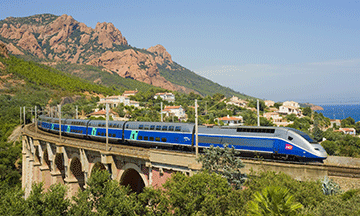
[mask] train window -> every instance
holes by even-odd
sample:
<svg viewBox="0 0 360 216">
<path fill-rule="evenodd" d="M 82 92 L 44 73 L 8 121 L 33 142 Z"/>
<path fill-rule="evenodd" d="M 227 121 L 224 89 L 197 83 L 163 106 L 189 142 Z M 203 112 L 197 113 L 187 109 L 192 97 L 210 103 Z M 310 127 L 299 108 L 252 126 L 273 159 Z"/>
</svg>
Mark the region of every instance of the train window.
<svg viewBox="0 0 360 216">
<path fill-rule="evenodd" d="M 166 138 L 162 138 L 161 140 L 162 142 L 166 142 L 168 140 Z"/>
<path fill-rule="evenodd" d="M 126 129 L 130 128 L 129 127 L 128 123 L 126 126 Z"/>
<path fill-rule="evenodd" d="M 143 125 L 139 125 L 139 129 L 143 129 Z"/>
<path fill-rule="evenodd" d="M 168 130 L 167 129 L 167 126 L 163 126 L 162 129 L 164 131 Z"/>
<path fill-rule="evenodd" d="M 150 141 L 154 141 L 154 137 L 150 137 L 149 139 Z"/>
<path fill-rule="evenodd" d="M 138 140 L 142 140 L 142 136 L 138 136 Z"/>
<path fill-rule="evenodd" d="M 174 126 L 169 126 L 169 131 L 174 131 Z"/>
<path fill-rule="evenodd" d="M 149 125 L 145 125 L 144 128 L 145 130 L 149 130 Z"/>
<path fill-rule="evenodd" d="M 181 131 L 181 126 L 176 126 L 175 129 L 175 131 Z"/>
<path fill-rule="evenodd" d="M 161 126 L 159 125 L 157 125 L 156 128 L 156 130 L 161 130 Z"/>
<path fill-rule="evenodd" d="M 293 140 L 293 137 L 289 136 L 288 137 L 289 140 Z"/>
<path fill-rule="evenodd" d="M 148 136 L 144 136 L 144 140 L 148 140 Z"/>
<path fill-rule="evenodd" d="M 156 137 L 155 140 L 156 141 L 160 141 L 160 137 Z"/>
<path fill-rule="evenodd" d="M 151 125 L 150 128 L 150 130 L 154 130 L 155 129 L 155 125 Z"/>
</svg>

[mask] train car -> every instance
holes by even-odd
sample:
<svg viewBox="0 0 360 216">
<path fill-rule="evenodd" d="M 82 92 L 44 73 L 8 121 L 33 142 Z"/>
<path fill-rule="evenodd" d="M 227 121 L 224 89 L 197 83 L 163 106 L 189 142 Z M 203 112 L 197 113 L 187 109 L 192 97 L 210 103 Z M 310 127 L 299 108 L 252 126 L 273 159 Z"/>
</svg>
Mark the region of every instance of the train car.
<svg viewBox="0 0 360 216">
<path fill-rule="evenodd" d="M 104 120 L 90 120 L 88 123 L 87 136 L 91 139 L 98 140 L 102 141 L 106 139 L 106 121 Z M 122 143 L 123 141 L 123 127 L 125 122 L 123 121 L 109 121 L 108 128 L 108 136 L 109 142 L 118 143 Z"/>
<path fill-rule="evenodd" d="M 59 119 L 57 118 L 53 118 L 44 116 L 40 116 L 39 118 L 38 125 L 41 129 L 54 133 L 59 133 L 60 124 L 59 123 Z M 66 128 L 65 125 L 66 119 L 61 119 L 61 128 L 62 134 Z"/>
<path fill-rule="evenodd" d="M 63 134 L 66 135 L 80 138 L 84 138 L 87 137 L 87 128 L 89 120 L 73 119 L 66 119 L 63 124 L 64 129 Z"/>
<path fill-rule="evenodd" d="M 38 121 L 37 122 L 39 128 L 45 130 L 45 131 L 49 131 L 51 130 L 52 120 L 53 118 L 45 116 L 40 116 Z"/>
<path fill-rule="evenodd" d="M 327 154 L 323 147 L 305 133 L 291 128 L 275 127 L 252 127 L 220 128 L 213 128 L 199 127 L 198 144 L 200 148 L 207 148 L 211 146 L 222 146 L 226 143 L 238 150 L 244 152 L 249 152 L 269 155 L 283 159 L 317 160 L 321 161 L 327 158 Z"/>
<path fill-rule="evenodd" d="M 193 145 L 194 124 L 180 123 L 153 122 L 152 122 L 126 122 L 124 130 L 124 140 L 129 143 L 135 143 L 155 145 L 162 146 L 185 146 L 189 147 Z"/>
</svg>

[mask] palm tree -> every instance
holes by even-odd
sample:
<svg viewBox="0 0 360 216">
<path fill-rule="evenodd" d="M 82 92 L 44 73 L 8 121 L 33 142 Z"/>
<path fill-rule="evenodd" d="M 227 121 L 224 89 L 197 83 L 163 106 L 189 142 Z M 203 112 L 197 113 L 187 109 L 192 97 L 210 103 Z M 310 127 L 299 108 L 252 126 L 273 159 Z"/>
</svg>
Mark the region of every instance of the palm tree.
<svg viewBox="0 0 360 216">
<path fill-rule="evenodd" d="M 249 212 L 249 215 L 260 216 L 268 215 L 273 216 L 288 216 L 297 215 L 297 209 L 302 208 L 302 204 L 294 201 L 294 196 L 289 193 L 289 189 L 276 186 L 268 186 L 262 190 L 262 193 L 258 192 L 255 193 L 253 200 L 249 202 L 248 208 Z"/>
</svg>

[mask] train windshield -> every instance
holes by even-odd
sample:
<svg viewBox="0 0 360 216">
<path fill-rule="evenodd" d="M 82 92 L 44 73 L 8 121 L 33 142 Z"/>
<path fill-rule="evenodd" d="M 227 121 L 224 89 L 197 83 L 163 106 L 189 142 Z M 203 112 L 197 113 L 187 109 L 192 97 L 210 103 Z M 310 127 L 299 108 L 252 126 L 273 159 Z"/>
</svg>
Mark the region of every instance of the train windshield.
<svg viewBox="0 0 360 216">
<path fill-rule="evenodd" d="M 309 142 L 309 143 L 314 144 L 318 144 L 318 142 L 316 141 L 307 134 L 306 133 L 299 130 L 298 130 L 291 128 L 287 128 L 290 130 L 295 132 L 301 136 Z"/>
</svg>

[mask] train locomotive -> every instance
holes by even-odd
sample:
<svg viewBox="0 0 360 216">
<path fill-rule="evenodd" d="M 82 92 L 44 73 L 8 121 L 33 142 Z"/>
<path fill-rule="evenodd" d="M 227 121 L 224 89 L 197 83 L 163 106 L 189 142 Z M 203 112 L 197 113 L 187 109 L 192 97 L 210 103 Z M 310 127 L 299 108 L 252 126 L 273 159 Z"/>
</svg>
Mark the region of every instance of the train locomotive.
<svg viewBox="0 0 360 216">
<path fill-rule="evenodd" d="M 250 126 L 228 127 L 211 127 L 198 126 L 198 145 L 199 149 L 208 148 L 211 146 L 217 146 L 222 147 L 227 144 L 243 154 L 247 154 L 264 155 L 287 160 L 310 161 L 319 161 L 321 162 L 327 158 L 327 154 L 323 147 L 304 132 L 292 128 L 280 127 L 260 127 Z M 195 145 L 195 124 L 189 123 L 144 122 L 134 121 L 108 121 L 108 138 L 109 142 L 153 147 L 159 147 L 182 149 L 192 149 Z M 104 141 L 106 138 L 106 121 L 102 120 L 61 119 L 61 133 L 68 136 Z M 39 116 L 38 127 L 43 130 L 55 133 L 59 133 L 59 119 L 43 116 Z"/>
</svg>

